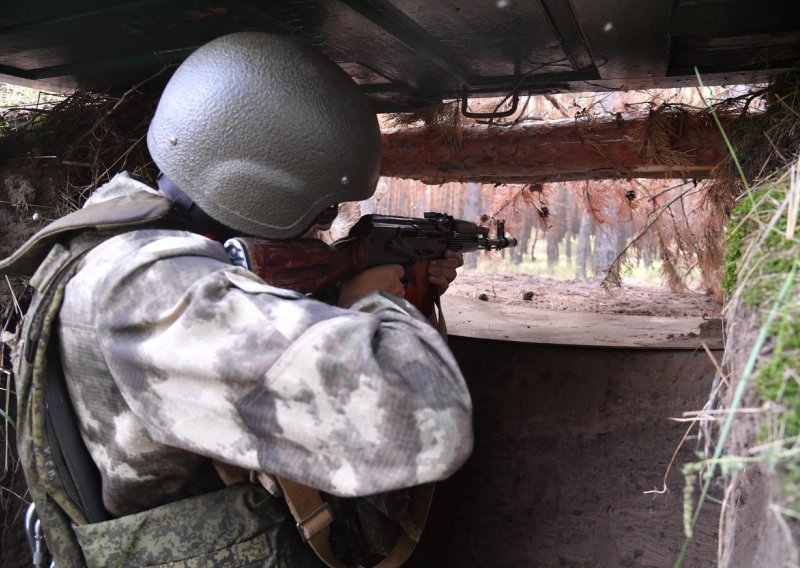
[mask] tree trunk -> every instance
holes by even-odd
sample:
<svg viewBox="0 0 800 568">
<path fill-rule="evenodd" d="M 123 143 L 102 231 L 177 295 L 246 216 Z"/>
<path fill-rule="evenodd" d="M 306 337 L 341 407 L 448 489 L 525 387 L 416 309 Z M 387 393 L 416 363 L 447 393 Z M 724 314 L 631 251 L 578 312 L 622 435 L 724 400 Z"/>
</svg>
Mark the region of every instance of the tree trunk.
<svg viewBox="0 0 800 568">
<path fill-rule="evenodd" d="M 558 232 L 551 229 L 547 231 L 546 235 L 547 249 L 547 262 L 549 269 L 557 265 L 559 260 L 559 241 L 560 241 Z"/>
<path fill-rule="evenodd" d="M 564 193 L 564 209 L 565 243 L 565 254 L 568 264 L 572 264 L 572 238 L 576 230 L 576 217 L 574 213 L 574 194 L 566 184 L 561 184 L 560 191 Z"/>
<path fill-rule="evenodd" d="M 618 253 L 618 236 L 619 226 L 616 224 L 606 223 L 597 227 L 595 243 L 595 249 L 592 258 L 592 265 L 595 276 L 605 276 Z M 618 206 L 616 200 L 610 200 L 606 207 L 606 217 L 610 219 L 616 218 Z"/>
<path fill-rule="evenodd" d="M 530 241 L 530 236 L 533 219 L 533 215 L 530 208 L 525 208 L 522 212 L 523 219 L 520 231 L 518 235 L 511 235 L 517 238 L 518 242 L 517 246 L 511 249 L 511 259 L 514 264 L 519 264 L 523 262 L 524 256 L 528 249 L 528 244 Z"/>
<path fill-rule="evenodd" d="M 479 222 L 481 207 L 482 187 L 480 183 L 467 183 L 465 189 L 465 197 L 463 200 L 463 219 L 472 222 Z M 464 253 L 464 264 L 465 268 L 475 268 L 477 264 L 476 252 Z"/>
<path fill-rule="evenodd" d="M 591 253 L 591 237 L 592 225 L 596 222 L 588 212 L 584 211 L 580 219 L 580 226 L 577 246 L 575 271 L 576 278 L 583 279 L 587 279 L 587 266 Z"/>
</svg>

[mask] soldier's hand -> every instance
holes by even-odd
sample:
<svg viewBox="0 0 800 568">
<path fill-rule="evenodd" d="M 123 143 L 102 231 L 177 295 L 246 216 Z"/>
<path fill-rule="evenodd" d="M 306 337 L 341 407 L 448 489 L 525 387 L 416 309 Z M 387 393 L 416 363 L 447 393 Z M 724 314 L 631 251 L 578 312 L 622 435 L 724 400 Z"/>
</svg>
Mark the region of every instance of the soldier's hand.
<svg viewBox="0 0 800 568">
<path fill-rule="evenodd" d="M 373 291 L 384 291 L 400 297 L 404 297 L 404 287 L 401 281 L 405 271 L 401 265 L 391 264 L 378 266 L 365 270 L 349 280 L 343 282 L 340 289 L 339 302 L 340 307 L 350 307 L 355 301 Z"/>
<path fill-rule="evenodd" d="M 456 278 L 457 274 L 456 269 L 463 265 L 463 258 L 462 254 L 451 251 L 446 251 L 443 258 L 430 261 L 428 271 L 429 281 L 438 288 L 440 294 L 443 294 L 448 288 L 451 282 Z"/>
</svg>

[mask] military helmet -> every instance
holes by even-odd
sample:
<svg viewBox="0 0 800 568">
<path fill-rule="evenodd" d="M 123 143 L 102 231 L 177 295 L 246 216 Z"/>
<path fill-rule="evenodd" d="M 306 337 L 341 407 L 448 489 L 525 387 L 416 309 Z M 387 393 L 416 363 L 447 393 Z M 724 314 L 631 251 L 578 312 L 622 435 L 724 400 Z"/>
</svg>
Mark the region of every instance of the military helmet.
<svg viewBox="0 0 800 568">
<path fill-rule="evenodd" d="M 297 236 L 313 224 L 318 214 L 335 203 L 366 199 L 373 194 L 379 174 L 380 134 L 374 109 L 349 76 L 338 66 L 314 50 L 285 37 L 255 32 L 243 32 L 222 36 L 198 48 L 178 67 L 162 94 L 147 134 L 148 149 L 158 168 L 211 218 L 237 231 L 265 238 L 287 238 Z"/>
</svg>

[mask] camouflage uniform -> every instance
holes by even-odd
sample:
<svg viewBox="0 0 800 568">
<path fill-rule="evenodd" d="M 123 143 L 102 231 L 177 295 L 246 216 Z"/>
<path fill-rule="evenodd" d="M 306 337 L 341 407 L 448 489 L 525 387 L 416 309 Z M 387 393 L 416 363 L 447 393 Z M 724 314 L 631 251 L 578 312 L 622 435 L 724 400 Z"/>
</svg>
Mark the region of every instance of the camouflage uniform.
<svg viewBox="0 0 800 568">
<path fill-rule="evenodd" d="M 388 295 L 373 292 L 347 310 L 324 304 L 298 293 L 270 286 L 249 271 L 232 266 L 220 243 L 182 230 L 147 229 L 123 233 L 99 244 L 84 257 L 66 288 L 59 324 L 62 363 L 84 440 L 102 475 L 104 506 L 114 516 L 127 515 L 222 487 L 213 460 L 248 470 L 284 476 L 340 497 L 369 495 L 442 479 L 453 473 L 469 455 L 472 446 L 471 401 L 457 364 L 442 338 L 408 302 Z M 87 206 L 121 195 L 151 190 L 125 176 L 118 176 L 94 194 Z"/>
</svg>

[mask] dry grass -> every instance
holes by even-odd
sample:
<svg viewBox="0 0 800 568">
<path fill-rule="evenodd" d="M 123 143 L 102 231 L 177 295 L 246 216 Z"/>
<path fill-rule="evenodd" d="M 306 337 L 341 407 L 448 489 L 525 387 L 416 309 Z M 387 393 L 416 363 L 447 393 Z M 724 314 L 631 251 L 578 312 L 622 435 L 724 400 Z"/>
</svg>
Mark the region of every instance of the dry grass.
<svg viewBox="0 0 800 568">
<path fill-rule="evenodd" d="M 9 288 L 13 299 L 10 309 L 2 316 L 0 334 L 0 435 L 2 435 L 2 475 L 0 475 L 0 505 L 2 512 L 0 519 L 0 540 L 2 553 L 0 560 L 14 555 L 17 547 L 13 543 L 18 541 L 18 536 L 22 529 L 22 515 L 30 500 L 16 449 L 16 398 L 15 385 L 10 363 L 11 343 L 22 314 L 22 301 L 15 296 L 8 278 L 4 278 L 0 284 Z"/>
<path fill-rule="evenodd" d="M 8 131 L 0 140 L 0 164 L 12 164 L 16 161 L 32 160 L 47 164 L 63 182 L 60 205 L 63 213 L 80 207 L 95 187 L 108 180 L 119 171 L 126 170 L 146 181 L 153 182 L 157 173 L 144 142 L 150 118 L 154 111 L 166 69 L 120 95 L 85 91 L 77 91 L 48 108 L 37 111 L 35 118 L 24 127 Z"/>
<path fill-rule="evenodd" d="M 461 146 L 462 132 L 462 124 L 472 121 L 463 117 L 460 110 L 458 101 L 440 103 L 420 108 L 408 113 L 396 113 L 386 116 L 386 126 L 400 128 L 408 127 L 421 122 L 425 129 L 429 130 L 435 139 L 439 139 L 452 150 L 456 150 Z"/>
</svg>

